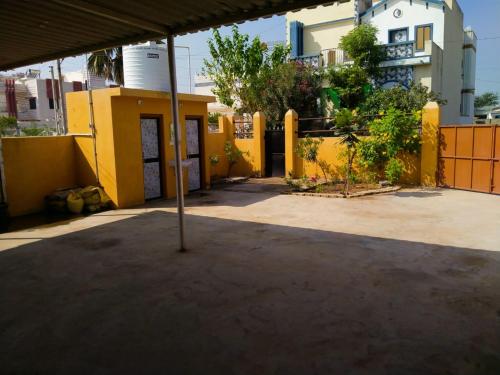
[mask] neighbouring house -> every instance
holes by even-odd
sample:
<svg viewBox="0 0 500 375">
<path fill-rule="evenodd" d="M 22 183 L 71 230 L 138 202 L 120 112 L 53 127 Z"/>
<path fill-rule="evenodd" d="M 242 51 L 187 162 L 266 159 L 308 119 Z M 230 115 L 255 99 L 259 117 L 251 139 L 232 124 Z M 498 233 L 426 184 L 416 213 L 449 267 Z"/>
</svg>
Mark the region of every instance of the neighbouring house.
<svg viewBox="0 0 500 375">
<path fill-rule="evenodd" d="M 54 85 L 55 93 L 53 93 L 52 84 L 52 80 L 48 78 L 40 78 L 40 71 L 36 74 L 32 74 L 28 73 L 11 77 L 0 77 L 0 115 L 16 117 L 21 122 L 28 122 L 34 125 L 38 124 L 43 125 L 53 125 L 55 116 L 55 106 L 54 99 L 58 100 L 59 94 L 59 88 L 58 79 L 54 80 Z M 70 72 L 63 75 L 64 80 L 63 85 L 64 94 L 71 92 L 85 90 L 88 82 L 86 73 L 78 72 Z M 93 88 L 102 88 L 106 87 L 105 80 L 90 74 L 91 83 Z"/>
<path fill-rule="evenodd" d="M 387 53 L 387 60 L 382 63 L 383 75 L 377 82 L 379 86 L 387 88 L 399 83 L 407 87 L 412 81 L 421 83 L 442 96 L 447 102 L 442 111 L 442 124 L 473 123 L 477 38 L 472 28 L 463 28 L 463 13 L 457 1 L 453 0 L 348 0 L 344 2 L 311 9 L 287 13 L 287 37 L 292 49 L 292 58 L 310 63 L 316 66 L 325 66 L 349 63 L 349 58 L 339 47 L 341 38 L 358 25 L 363 23 L 377 26 L 379 42 L 384 45 Z"/>
<path fill-rule="evenodd" d="M 209 78 L 205 76 L 201 75 L 196 75 L 194 79 L 194 93 L 197 95 L 207 95 L 211 96 L 215 94 L 211 91 L 215 88 L 215 83 Z M 213 113 L 229 114 L 233 114 L 235 112 L 232 108 L 225 105 L 221 103 L 217 100 L 217 101 L 212 103 L 208 103 L 208 112 Z"/>
</svg>

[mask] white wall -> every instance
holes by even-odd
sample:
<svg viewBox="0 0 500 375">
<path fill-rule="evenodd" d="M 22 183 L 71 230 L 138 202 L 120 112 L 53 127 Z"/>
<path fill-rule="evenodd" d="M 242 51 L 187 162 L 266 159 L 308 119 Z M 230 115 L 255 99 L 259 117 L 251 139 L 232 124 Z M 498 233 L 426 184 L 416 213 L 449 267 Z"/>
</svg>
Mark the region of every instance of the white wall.
<svg viewBox="0 0 500 375">
<path fill-rule="evenodd" d="M 410 5 L 410 0 L 389 0 L 387 3 L 387 10 L 384 10 L 384 3 L 373 11 L 375 14 L 373 18 L 370 9 L 361 19 L 362 23 L 370 23 L 378 28 L 378 39 L 383 44 L 389 43 L 389 30 L 409 27 L 409 41 L 415 41 L 415 26 L 422 25 L 433 24 L 432 40 L 442 49 L 444 45 L 444 20 L 445 14 L 443 11 L 442 6 L 429 2 L 429 7 L 427 10 L 425 0 L 413 0 L 413 5 Z M 399 18 L 394 17 L 394 11 L 399 8 L 402 12 L 402 16 Z"/>
</svg>

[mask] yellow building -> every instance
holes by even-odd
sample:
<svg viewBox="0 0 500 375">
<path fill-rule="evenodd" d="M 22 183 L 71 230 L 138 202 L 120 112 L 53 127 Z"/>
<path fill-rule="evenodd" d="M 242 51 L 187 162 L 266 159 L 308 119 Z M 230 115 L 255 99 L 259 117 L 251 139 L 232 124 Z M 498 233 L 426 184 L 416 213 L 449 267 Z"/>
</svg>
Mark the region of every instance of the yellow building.
<svg viewBox="0 0 500 375">
<path fill-rule="evenodd" d="M 142 203 L 148 199 L 164 197 L 169 198 L 175 196 L 175 177 L 170 95 L 164 92 L 123 88 L 93 90 L 96 152 L 95 156 L 90 127 L 89 101 L 87 92 L 76 92 L 67 94 L 68 131 L 75 138 L 75 159 L 78 185 L 86 185 L 97 184 L 97 177 L 116 207 L 126 207 Z M 179 94 L 179 105 L 181 128 L 181 137 L 185 192 L 207 187 L 210 183 L 209 164 L 208 156 L 204 151 L 208 133 L 207 104 L 214 101 L 215 97 L 186 94 Z"/>
</svg>

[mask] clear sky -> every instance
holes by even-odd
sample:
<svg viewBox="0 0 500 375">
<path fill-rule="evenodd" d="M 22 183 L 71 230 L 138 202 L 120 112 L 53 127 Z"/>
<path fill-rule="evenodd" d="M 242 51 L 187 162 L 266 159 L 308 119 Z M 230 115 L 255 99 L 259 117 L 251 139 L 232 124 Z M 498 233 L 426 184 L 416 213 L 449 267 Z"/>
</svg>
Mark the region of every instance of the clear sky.
<svg viewBox="0 0 500 375">
<path fill-rule="evenodd" d="M 487 91 L 500 92 L 500 0 L 458 0 L 465 15 L 464 26 L 472 26 L 478 37 L 477 74 L 476 88 L 478 94 Z M 240 26 L 240 31 L 253 37 L 258 35 L 264 41 L 285 41 L 286 37 L 285 30 L 285 18 L 281 16 L 276 16 L 269 19 L 264 19 L 245 23 Z M 209 56 L 207 41 L 211 34 L 210 30 L 193 34 L 176 37 L 176 45 L 189 46 L 191 51 L 192 74 L 200 73 L 203 59 Z M 186 49 L 177 49 L 177 63 L 179 91 L 189 92 L 189 77 L 187 59 L 188 55 Z M 81 70 L 85 59 L 81 57 L 65 59 L 62 65 L 63 72 Z M 48 76 L 48 67 L 51 63 L 33 65 L 33 68 L 42 70 L 44 76 Z M 224 35 L 229 32 L 229 28 L 225 27 L 221 31 Z M 27 69 L 22 67 L 21 72 Z"/>
</svg>

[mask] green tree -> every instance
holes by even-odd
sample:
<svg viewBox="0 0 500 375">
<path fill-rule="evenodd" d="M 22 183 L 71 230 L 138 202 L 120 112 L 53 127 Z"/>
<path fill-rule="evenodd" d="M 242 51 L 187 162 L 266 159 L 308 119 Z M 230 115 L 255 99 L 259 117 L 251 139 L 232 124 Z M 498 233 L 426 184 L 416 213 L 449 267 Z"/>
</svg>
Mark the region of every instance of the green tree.
<svg viewBox="0 0 500 375">
<path fill-rule="evenodd" d="M 242 95 L 245 99 L 241 101 L 245 104 L 240 108 L 244 112 L 253 112 L 259 109 L 265 113 L 268 127 L 272 128 L 281 124 L 288 109 L 293 108 L 302 117 L 313 117 L 320 114 L 317 98 L 321 95 L 322 85 L 322 73 L 308 65 L 292 61 L 287 63 L 278 64 L 274 66 L 267 67 L 261 71 L 253 82 L 244 90 L 242 90 Z"/>
<path fill-rule="evenodd" d="M 482 107 L 491 106 L 495 106 L 499 104 L 499 97 L 498 93 L 491 92 L 487 92 L 483 94 L 475 97 L 475 107 L 479 108 Z"/>
<path fill-rule="evenodd" d="M 363 112 L 373 115 L 384 113 L 391 109 L 396 109 L 407 114 L 422 110 L 425 105 L 430 101 L 438 102 L 441 105 L 445 105 L 446 101 L 440 98 L 440 96 L 421 84 L 422 83 L 413 83 L 407 88 L 401 85 L 397 85 L 388 89 L 376 88 L 367 98 L 362 107 Z"/>
<path fill-rule="evenodd" d="M 236 165 L 239 160 L 243 155 L 244 153 L 239 149 L 233 146 L 231 142 L 230 141 L 226 141 L 224 145 L 224 152 L 228 161 L 228 168 L 227 177 L 230 177 L 232 168 Z"/>
<path fill-rule="evenodd" d="M 341 38 L 340 48 L 344 50 L 353 61 L 355 66 L 359 67 L 364 69 L 370 77 L 374 77 L 378 76 L 380 71 L 379 64 L 385 59 L 386 55 L 385 51 L 382 45 L 378 44 L 377 34 L 378 30 L 375 26 L 367 24 L 361 24 Z"/>
<path fill-rule="evenodd" d="M 211 58 L 204 60 L 203 73 L 214 81 L 215 87 L 213 91 L 221 103 L 237 109 L 241 106 L 249 108 L 253 111 L 255 111 L 251 102 L 243 102 L 247 99 L 241 92 L 245 90 L 255 81 L 261 71 L 267 68 L 271 68 L 280 64 L 284 63 L 288 54 L 288 49 L 283 46 L 276 46 L 272 51 L 257 37 L 250 41 L 249 35 L 240 33 L 238 27 L 234 25 L 230 36 L 222 37 L 218 29 L 213 30 L 213 37 L 208 42 Z"/>
<path fill-rule="evenodd" d="M 340 107 L 353 110 L 360 107 L 371 92 L 371 81 L 380 74 L 379 64 L 385 59 L 385 52 L 382 46 L 377 43 L 377 28 L 371 25 L 365 24 L 357 27 L 351 31 L 341 39 L 340 46 L 353 61 L 353 65 L 344 65 L 339 67 L 334 65 L 329 68 L 326 74 L 332 89 L 338 96 L 340 100 Z"/>
<path fill-rule="evenodd" d="M 119 85 L 124 85 L 123 62 L 123 58 L 122 47 L 107 49 L 94 52 L 88 57 L 87 63 L 87 67 L 90 73 L 94 74 L 97 76 L 113 81 Z"/>
</svg>

